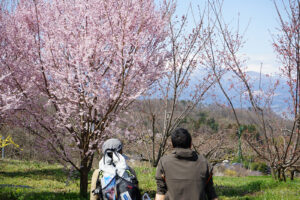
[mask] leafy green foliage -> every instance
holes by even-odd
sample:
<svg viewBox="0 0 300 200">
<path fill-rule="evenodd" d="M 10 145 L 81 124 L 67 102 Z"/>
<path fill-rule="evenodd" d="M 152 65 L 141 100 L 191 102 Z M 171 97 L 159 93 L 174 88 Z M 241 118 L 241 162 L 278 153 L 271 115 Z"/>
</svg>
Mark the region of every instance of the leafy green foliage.
<svg viewBox="0 0 300 200">
<path fill-rule="evenodd" d="M 219 125 L 217 121 L 212 117 L 208 118 L 208 114 L 205 112 L 198 112 L 195 117 L 184 118 L 182 122 L 180 123 L 184 124 L 182 123 L 190 124 L 191 126 L 190 128 L 195 131 L 199 129 L 200 127 L 205 126 L 209 127 L 212 131 L 217 132 L 219 129 Z"/>
<path fill-rule="evenodd" d="M 214 118 L 210 118 L 207 120 L 207 124 L 213 131 L 217 132 L 219 128 L 219 126 L 217 122 L 216 122 Z"/>
<path fill-rule="evenodd" d="M 264 163 L 258 162 L 254 162 L 250 164 L 250 169 L 252 170 L 259 171 L 263 173 L 266 173 L 268 169 L 268 166 Z"/>
</svg>

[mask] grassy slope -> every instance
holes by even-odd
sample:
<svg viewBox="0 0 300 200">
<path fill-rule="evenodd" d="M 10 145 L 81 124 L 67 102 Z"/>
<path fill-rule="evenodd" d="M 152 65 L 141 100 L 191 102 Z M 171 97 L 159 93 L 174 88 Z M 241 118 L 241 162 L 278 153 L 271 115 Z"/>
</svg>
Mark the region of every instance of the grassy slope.
<svg viewBox="0 0 300 200">
<path fill-rule="evenodd" d="M 60 165 L 49 165 L 45 163 L 32 162 L 28 162 L 12 160 L 0 160 L 0 184 L 25 185 L 33 187 L 33 189 L 30 189 L 2 187 L 0 191 L 0 200 L 24 199 L 28 200 L 39 199 L 78 199 L 78 191 L 79 183 L 78 179 L 71 182 L 66 187 L 67 176 L 63 169 Z"/>
<path fill-rule="evenodd" d="M 37 200 L 41 199 L 45 200 L 49 199 L 53 199 L 57 200 L 62 199 L 80 199 L 78 196 L 79 181 L 78 176 L 68 181 L 68 185 L 66 185 L 67 176 L 60 165 L 50 165 L 43 163 L 18 161 L 12 160 L 0 160 L 0 184 L 25 185 L 33 187 L 33 189 L 31 189 L 0 187 L 0 200 L 24 199 L 29 200 L 33 199 Z M 296 179 L 294 182 L 280 183 L 275 181 L 270 177 L 215 177 L 214 181 L 216 185 L 216 189 L 221 199 L 247 199 L 292 200 L 296 200 L 300 199 L 300 179 Z M 144 166 L 136 166 L 135 168 L 140 184 L 141 192 L 148 192 L 153 197 L 155 193 L 156 186 L 154 178 L 155 169 Z"/>
<path fill-rule="evenodd" d="M 263 176 L 261 177 L 214 177 L 214 181 L 218 195 L 219 195 L 220 199 L 231 199 L 229 200 L 238 199 L 254 199 L 261 200 L 259 199 L 270 200 L 300 200 L 300 180 L 299 178 L 292 182 L 288 179 L 287 183 L 274 181 L 270 176 Z M 155 173 L 155 169 L 151 168 L 143 167 L 137 167 L 136 170 L 139 181 L 144 192 L 145 191 L 150 192 L 152 197 L 155 192 L 156 186 L 154 177 Z"/>
</svg>

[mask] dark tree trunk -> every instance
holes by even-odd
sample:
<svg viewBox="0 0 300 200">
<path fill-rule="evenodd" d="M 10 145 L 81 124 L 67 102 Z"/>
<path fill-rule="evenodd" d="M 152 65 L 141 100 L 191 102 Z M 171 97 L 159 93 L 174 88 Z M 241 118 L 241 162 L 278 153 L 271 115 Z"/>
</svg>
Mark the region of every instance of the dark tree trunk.
<svg viewBox="0 0 300 200">
<path fill-rule="evenodd" d="M 93 153 L 92 155 L 88 157 L 84 157 L 81 161 L 80 171 L 80 196 L 86 198 L 87 200 L 88 194 L 88 175 L 91 169 L 93 161 L 94 155 Z"/>
<path fill-rule="evenodd" d="M 294 180 L 294 175 L 295 171 L 293 170 L 291 170 L 290 173 L 290 180 Z"/>
<path fill-rule="evenodd" d="M 278 178 L 279 181 L 283 181 L 286 182 L 285 170 L 283 168 L 280 168 L 280 170 L 279 168 L 277 172 Z"/>
<path fill-rule="evenodd" d="M 89 171 L 87 167 L 83 167 L 80 171 L 80 196 L 86 198 L 87 198 L 88 194 L 88 175 Z"/>
<path fill-rule="evenodd" d="M 280 182 L 282 180 L 281 177 L 281 169 L 277 169 L 277 178 Z"/>
<path fill-rule="evenodd" d="M 155 138 L 156 134 L 155 133 L 155 115 L 152 115 L 152 166 L 156 167 L 155 164 L 156 160 L 155 151 L 155 141 L 156 143 Z"/>
<path fill-rule="evenodd" d="M 282 169 L 282 177 L 284 182 L 286 182 L 286 178 L 285 171 L 286 170 Z"/>
</svg>

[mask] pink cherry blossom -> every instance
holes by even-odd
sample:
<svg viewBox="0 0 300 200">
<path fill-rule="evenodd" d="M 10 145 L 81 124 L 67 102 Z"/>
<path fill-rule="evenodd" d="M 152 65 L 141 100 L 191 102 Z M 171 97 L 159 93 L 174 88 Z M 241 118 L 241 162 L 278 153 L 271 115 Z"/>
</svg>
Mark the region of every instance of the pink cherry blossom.
<svg viewBox="0 0 300 200">
<path fill-rule="evenodd" d="M 164 47 L 167 34 L 168 10 L 156 7 L 153 0 L 112 0 L 106 1 L 100 0 L 54 1 L 42 0 L 20 0 L 14 11 L 9 12 L 2 9 L 0 19 L 0 38 L 1 50 L 0 63 L 1 115 L 8 117 L 21 111 L 23 116 L 13 120 L 31 132 L 38 135 L 45 141 L 41 143 L 59 159 L 73 165 L 81 173 L 81 194 L 85 195 L 87 191 L 87 174 L 91 169 L 94 153 L 108 134 L 111 127 L 111 122 L 115 120 L 119 112 L 145 91 L 150 85 L 165 73 L 165 58 L 167 54 Z M 74 155 L 78 155 L 81 162 L 79 166 L 75 163 Z"/>
</svg>

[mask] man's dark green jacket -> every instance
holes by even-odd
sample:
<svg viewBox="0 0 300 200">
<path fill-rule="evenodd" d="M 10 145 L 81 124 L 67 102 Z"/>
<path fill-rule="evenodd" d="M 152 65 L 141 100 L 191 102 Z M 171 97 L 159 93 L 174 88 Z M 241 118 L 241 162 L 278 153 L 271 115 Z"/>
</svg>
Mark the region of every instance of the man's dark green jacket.
<svg viewBox="0 0 300 200">
<path fill-rule="evenodd" d="M 207 161 L 203 156 L 198 154 L 190 149 L 175 148 L 172 154 L 164 156 L 159 161 L 156 172 L 157 193 L 159 194 L 166 195 L 164 200 L 201 200 L 212 199 L 217 198 L 213 185 L 212 174 L 212 169 Z"/>
</svg>

